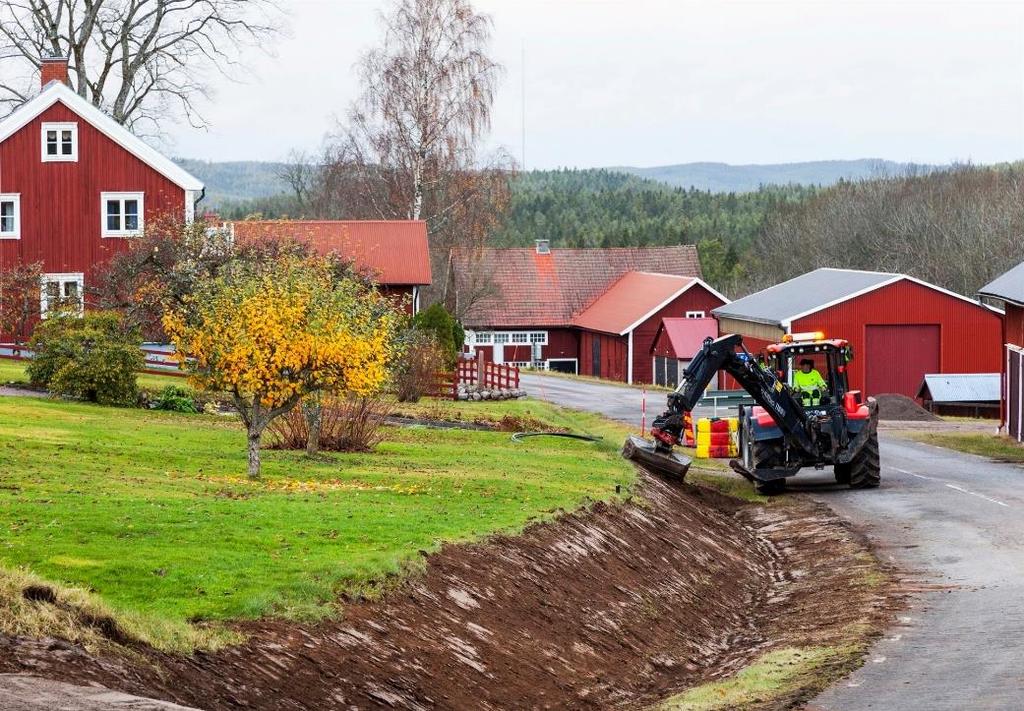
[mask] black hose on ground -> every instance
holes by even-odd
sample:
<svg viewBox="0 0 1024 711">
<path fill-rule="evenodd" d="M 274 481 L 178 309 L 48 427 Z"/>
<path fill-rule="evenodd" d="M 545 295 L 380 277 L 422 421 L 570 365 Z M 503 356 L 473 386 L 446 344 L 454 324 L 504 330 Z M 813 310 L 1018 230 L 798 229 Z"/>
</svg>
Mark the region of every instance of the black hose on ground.
<svg viewBox="0 0 1024 711">
<path fill-rule="evenodd" d="M 603 440 L 603 437 L 590 435 L 585 435 L 569 433 L 551 432 L 517 432 L 511 436 L 511 440 L 515 442 L 521 442 L 524 438 L 541 436 L 560 437 L 595 442 Z"/>
</svg>

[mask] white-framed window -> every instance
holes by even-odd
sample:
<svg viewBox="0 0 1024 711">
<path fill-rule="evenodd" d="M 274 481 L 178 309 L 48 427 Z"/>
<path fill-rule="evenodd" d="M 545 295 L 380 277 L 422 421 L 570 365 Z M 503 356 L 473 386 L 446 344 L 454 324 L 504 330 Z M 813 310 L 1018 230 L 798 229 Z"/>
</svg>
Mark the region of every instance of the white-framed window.
<svg viewBox="0 0 1024 711">
<path fill-rule="evenodd" d="M 687 311 L 685 315 L 686 318 L 700 319 L 706 317 L 706 311 Z"/>
<path fill-rule="evenodd" d="M 20 218 L 20 194 L 0 194 L 0 239 L 19 239 L 21 223 Z"/>
<path fill-rule="evenodd" d="M 493 340 L 495 344 L 505 344 L 509 343 L 510 339 L 510 333 L 493 333 Z"/>
<path fill-rule="evenodd" d="M 529 334 L 526 332 L 512 332 L 511 335 L 511 343 L 525 344 L 529 342 Z"/>
<path fill-rule="evenodd" d="M 78 123 L 69 122 L 55 123 L 48 122 L 42 124 L 41 133 L 41 156 L 43 162 L 78 162 Z"/>
<path fill-rule="evenodd" d="M 488 345 L 492 343 L 492 333 L 488 332 L 476 332 L 475 337 L 475 343 L 478 345 Z"/>
<path fill-rule="evenodd" d="M 103 192 L 101 196 L 101 219 L 102 237 L 121 237 L 136 236 L 140 234 L 143 228 L 144 218 L 144 193 L 125 193 Z"/>
<path fill-rule="evenodd" d="M 533 332 L 529 333 L 529 339 L 531 344 L 536 344 L 547 345 L 548 339 L 548 334 L 545 330 L 545 332 Z"/>
<path fill-rule="evenodd" d="M 41 317 L 45 318 L 52 309 L 65 306 L 81 315 L 84 305 L 84 275 L 80 273 L 51 273 L 42 275 L 40 311 Z"/>
</svg>

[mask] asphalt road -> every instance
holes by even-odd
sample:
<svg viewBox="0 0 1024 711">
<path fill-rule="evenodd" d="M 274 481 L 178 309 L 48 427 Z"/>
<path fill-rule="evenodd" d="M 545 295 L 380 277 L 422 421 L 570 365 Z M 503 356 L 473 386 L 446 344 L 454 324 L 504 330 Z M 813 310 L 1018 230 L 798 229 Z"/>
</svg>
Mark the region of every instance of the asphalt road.
<svg viewBox="0 0 1024 711">
<path fill-rule="evenodd" d="M 866 531 L 882 556 L 909 573 L 916 592 L 910 606 L 871 651 L 865 666 L 812 701 L 809 709 L 833 711 L 940 711 L 1024 709 L 1024 469 L 901 439 L 891 432 L 881 432 L 882 485 L 878 490 L 854 491 L 836 486 L 830 471 L 803 473 L 791 481 L 790 495 L 808 495 L 822 501 Z M 638 422 L 639 394 L 631 389 L 586 382 L 527 376 L 530 396 L 598 412 L 629 423 Z"/>
</svg>

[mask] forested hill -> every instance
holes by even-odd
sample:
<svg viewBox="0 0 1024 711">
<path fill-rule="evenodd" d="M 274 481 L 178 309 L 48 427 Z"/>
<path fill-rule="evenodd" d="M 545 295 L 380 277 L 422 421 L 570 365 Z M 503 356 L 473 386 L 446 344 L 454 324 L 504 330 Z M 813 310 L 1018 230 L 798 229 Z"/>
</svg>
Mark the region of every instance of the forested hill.
<svg viewBox="0 0 1024 711">
<path fill-rule="evenodd" d="M 714 192 L 749 192 L 758 190 L 762 185 L 785 185 L 790 184 L 830 186 L 842 180 L 851 181 L 916 174 L 920 175 L 945 168 L 945 166 L 903 163 L 877 159 L 854 159 L 772 164 L 734 165 L 712 162 L 701 162 L 643 168 L 633 167 L 618 167 L 609 169 L 665 183 L 672 186 L 686 188 L 693 187 Z"/>
<path fill-rule="evenodd" d="M 529 246 L 536 238 L 548 238 L 555 247 L 600 247 L 699 244 L 706 278 L 717 284 L 730 284 L 741 255 L 748 252 L 767 215 L 782 206 L 803 202 L 817 191 L 813 188 L 797 186 L 763 187 L 750 193 L 714 193 L 693 189 L 671 188 L 662 183 L 604 169 L 535 171 L 521 174 L 512 181 L 511 202 L 504 226 L 494 235 L 493 243 L 500 246 Z"/>
</svg>

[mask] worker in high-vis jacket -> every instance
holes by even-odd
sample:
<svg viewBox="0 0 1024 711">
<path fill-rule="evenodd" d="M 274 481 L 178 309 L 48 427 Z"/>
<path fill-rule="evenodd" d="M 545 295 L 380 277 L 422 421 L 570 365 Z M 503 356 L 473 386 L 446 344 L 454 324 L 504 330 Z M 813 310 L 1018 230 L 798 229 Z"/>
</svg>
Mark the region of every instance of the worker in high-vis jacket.
<svg viewBox="0 0 1024 711">
<path fill-rule="evenodd" d="M 814 368 L 814 361 L 808 358 L 800 361 L 800 368 L 793 373 L 793 389 L 800 394 L 803 407 L 815 407 L 820 405 L 823 394 L 827 393 L 828 387 L 826 382 L 818 370 Z"/>
</svg>

